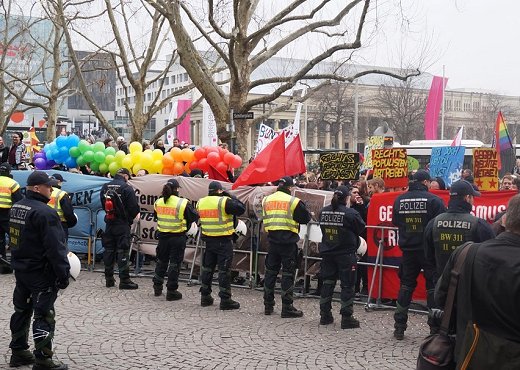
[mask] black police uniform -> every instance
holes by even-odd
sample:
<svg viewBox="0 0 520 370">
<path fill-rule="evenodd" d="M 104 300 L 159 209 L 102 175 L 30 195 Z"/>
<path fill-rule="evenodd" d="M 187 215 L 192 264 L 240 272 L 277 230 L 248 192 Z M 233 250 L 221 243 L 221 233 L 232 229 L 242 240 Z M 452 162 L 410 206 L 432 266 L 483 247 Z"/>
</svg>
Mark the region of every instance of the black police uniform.
<svg viewBox="0 0 520 370">
<path fill-rule="evenodd" d="M 403 255 L 399 272 L 400 280 L 400 288 L 397 301 L 397 306 L 394 316 L 396 330 L 393 334 L 400 340 L 407 326 L 408 311 L 417 282 L 417 277 L 423 268 L 426 282 L 427 296 L 427 306 L 430 308 L 434 307 L 434 283 L 435 267 L 426 260 L 424 252 L 424 229 L 430 220 L 445 211 L 444 203 L 439 197 L 429 192 L 427 186 L 418 181 L 410 181 L 409 190 L 396 198 L 393 207 L 393 223 L 399 230 L 398 243 Z"/>
<path fill-rule="evenodd" d="M 442 273 L 447 262 L 452 252 L 460 245 L 468 241 L 481 242 L 494 238 L 495 234 L 489 224 L 484 220 L 471 215 L 472 205 L 459 197 L 451 197 L 448 204 L 448 211 L 436 217 L 427 224 L 425 231 L 425 255 L 428 262 L 436 267 L 436 277 L 434 281 L 436 283 L 437 279 Z"/>
<path fill-rule="evenodd" d="M 38 363 L 43 363 L 42 369 L 55 364 L 52 360 L 52 340 L 54 336 L 55 322 L 54 303 L 57 297 L 58 289 L 63 289 L 67 287 L 70 267 L 67 256 L 68 251 L 65 242 L 65 235 L 57 213 L 46 204 L 50 200 L 38 193 L 28 190 L 26 197 L 12 206 L 10 214 L 10 245 L 12 257 L 12 265 L 15 272 L 16 284 L 13 296 L 13 303 L 15 311 L 11 318 L 10 325 L 12 336 L 10 347 L 13 351 L 11 362 L 22 364 L 24 358 L 23 353 L 28 351 L 28 338 L 31 317 L 34 311 L 33 336 L 35 347 L 34 353 L 37 362 L 34 368 L 39 368 Z M 57 369 L 66 369 L 66 365 L 61 366 L 57 365 Z"/>
<path fill-rule="evenodd" d="M 159 297 L 162 293 L 162 290 L 166 273 L 168 274 L 166 300 L 174 300 L 182 298 L 182 294 L 178 290 L 178 279 L 181 265 L 184 259 L 184 254 L 186 246 L 186 232 L 191 226 L 193 222 L 197 222 L 199 218 L 198 214 L 189 200 L 181 217 L 186 221 L 187 229 L 183 232 L 178 233 L 164 232 L 159 232 L 158 237 L 159 241 L 156 250 L 156 266 L 153 279 L 154 295 Z"/>
<path fill-rule="evenodd" d="M 0 207 L 0 258 L 1 256 L 0 265 L 0 273 L 12 273 L 12 267 L 8 263 L 6 259 L 6 237 L 9 233 L 9 222 L 10 208 Z M 23 198 L 18 184 L 16 184 L 18 188 L 13 193 L 12 191 L 10 197 L 11 205 L 19 201 Z M 10 166 L 6 163 L 0 164 L 0 177 L 7 176 L 5 177 L 13 178 L 10 174 Z"/>
<path fill-rule="evenodd" d="M 109 219 L 105 216 L 106 229 L 101 240 L 104 248 L 103 258 L 105 267 L 105 272 L 106 286 L 110 287 L 115 285 L 114 274 L 114 265 L 117 259 L 120 280 L 119 289 L 137 289 L 137 284 L 130 281 L 129 274 L 129 260 L 128 260 L 130 248 L 131 226 L 135 217 L 139 214 L 140 209 L 133 188 L 127 183 L 122 175 L 117 173 L 112 181 L 104 184 L 100 192 L 101 204 L 105 210 L 106 194 L 108 190 L 113 190 L 120 196 L 112 199 L 115 209 L 115 219 Z"/>
<path fill-rule="evenodd" d="M 335 211 L 332 204 L 323 208 L 319 216 L 319 221 L 323 237 L 320 245 L 321 273 L 323 280 L 320 303 L 321 324 L 325 325 L 333 322 L 331 310 L 331 303 L 336 281 L 339 277 L 341 288 L 341 302 L 342 328 L 359 327 L 359 322 L 352 318 L 353 312 L 353 304 L 355 295 L 354 288 L 356 282 L 357 260 L 356 252 L 360 242 L 359 237 L 365 229 L 365 223 L 359 213 L 343 204 L 340 204 Z"/>
<path fill-rule="evenodd" d="M 274 230 L 268 232 L 268 239 L 269 243 L 268 252 L 265 262 L 264 297 L 265 314 L 269 315 L 273 312 L 273 308 L 275 304 L 274 295 L 274 290 L 278 273 L 282 268 L 281 288 L 282 310 L 282 317 L 301 317 L 303 313 L 293 307 L 293 294 L 295 274 L 297 266 L 298 247 L 297 244 L 300 239 L 299 234 L 293 232 L 288 230 Z M 307 224 L 311 219 L 311 215 L 304 202 L 300 200 L 296 206 L 292 215 L 292 219 L 299 224 Z M 279 187 L 277 191 L 281 191 L 290 195 L 290 189 L 283 187 Z"/>
</svg>

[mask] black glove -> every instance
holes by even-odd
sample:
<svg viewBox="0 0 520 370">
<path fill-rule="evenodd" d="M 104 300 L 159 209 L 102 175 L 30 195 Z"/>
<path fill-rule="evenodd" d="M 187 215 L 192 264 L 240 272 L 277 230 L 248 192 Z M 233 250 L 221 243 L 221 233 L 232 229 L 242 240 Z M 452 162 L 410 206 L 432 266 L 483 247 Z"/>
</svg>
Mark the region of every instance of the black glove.
<svg viewBox="0 0 520 370">
<path fill-rule="evenodd" d="M 69 284 L 69 279 L 68 277 L 65 279 L 57 279 L 56 283 L 56 287 L 59 289 L 63 289 L 62 290 L 67 288 Z"/>
</svg>

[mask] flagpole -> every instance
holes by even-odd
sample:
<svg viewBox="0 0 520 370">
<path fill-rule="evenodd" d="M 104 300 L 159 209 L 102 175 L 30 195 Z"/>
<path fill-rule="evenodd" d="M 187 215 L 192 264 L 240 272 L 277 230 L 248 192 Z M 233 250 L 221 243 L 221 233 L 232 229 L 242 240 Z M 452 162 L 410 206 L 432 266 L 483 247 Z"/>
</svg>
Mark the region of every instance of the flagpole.
<svg viewBox="0 0 520 370">
<path fill-rule="evenodd" d="M 443 65 L 442 83 L 443 85 L 442 91 L 443 93 L 442 97 L 441 110 L 441 140 L 444 140 L 444 122 L 445 102 L 445 85 L 446 87 L 445 80 L 445 65 Z"/>
</svg>

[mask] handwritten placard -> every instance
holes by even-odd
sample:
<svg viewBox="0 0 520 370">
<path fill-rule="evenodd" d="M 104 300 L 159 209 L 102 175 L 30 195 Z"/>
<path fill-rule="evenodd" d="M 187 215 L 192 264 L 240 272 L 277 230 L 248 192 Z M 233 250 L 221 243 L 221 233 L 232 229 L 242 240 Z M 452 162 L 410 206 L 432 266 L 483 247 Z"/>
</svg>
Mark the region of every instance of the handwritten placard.
<svg viewBox="0 0 520 370">
<path fill-rule="evenodd" d="M 334 153 L 328 153 L 320 154 L 319 161 L 321 179 L 326 180 L 357 180 L 359 177 L 360 162 L 359 153 L 352 153 L 336 152 Z"/>
<path fill-rule="evenodd" d="M 475 183 L 480 190 L 491 191 L 497 191 L 499 183 L 498 180 L 498 155 L 495 148 L 473 148 L 473 159 L 474 177 Z"/>
<path fill-rule="evenodd" d="M 385 140 L 384 136 L 373 136 L 369 137 L 368 141 L 365 145 L 364 156 L 364 161 L 362 167 L 364 169 L 371 169 L 373 168 L 372 163 L 372 150 L 375 149 L 383 148 Z"/>
<path fill-rule="evenodd" d="M 432 148 L 429 170 L 432 178 L 437 177 L 442 178 L 447 186 L 450 187 L 452 183 L 460 179 L 464 160 L 465 147 L 461 146 L 446 146 L 442 147 L 436 147 Z"/>
<path fill-rule="evenodd" d="M 382 178 L 385 182 L 385 187 L 390 188 L 407 186 L 408 182 L 408 165 L 406 148 L 391 148 L 389 149 L 373 149 L 372 154 L 373 176 Z"/>
</svg>

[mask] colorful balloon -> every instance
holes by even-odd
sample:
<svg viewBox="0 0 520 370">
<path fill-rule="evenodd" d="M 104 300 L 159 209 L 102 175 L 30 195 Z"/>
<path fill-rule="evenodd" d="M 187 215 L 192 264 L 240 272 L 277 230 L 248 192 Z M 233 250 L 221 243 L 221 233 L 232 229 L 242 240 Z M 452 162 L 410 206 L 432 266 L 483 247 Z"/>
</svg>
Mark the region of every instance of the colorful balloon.
<svg viewBox="0 0 520 370">
<path fill-rule="evenodd" d="M 235 155 L 232 153 L 228 151 L 224 156 L 223 158 L 223 162 L 229 165 L 231 165 L 234 159 L 235 159 Z"/>
<path fill-rule="evenodd" d="M 81 152 L 79 148 L 75 146 L 69 149 L 69 156 L 75 158 L 79 157 L 81 154 Z"/>
<path fill-rule="evenodd" d="M 104 151 L 105 155 L 114 155 L 116 154 L 116 150 L 115 148 L 110 146 L 110 147 L 105 148 Z M 124 153 L 123 151 L 122 153 Z"/>
<path fill-rule="evenodd" d="M 80 140 L 79 144 L 78 142 L 78 147 L 82 154 L 83 154 L 88 151 L 92 149 L 90 149 L 90 144 L 85 140 Z"/>
<path fill-rule="evenodd" d="M 209 152 L 207 156 L 207 161 L 210 165 L 215 166 L 220 162 L 220 157 L 218 153 L 216 152 Z"/>
<path fill-rule="evenodd" d="M 89 163 L 94 161 L 94 152 L 90 150 L 83 153 L 83 157 L 86 162 Z"/>
<path fill-rule="evenodd" d="M 182 162 L 182 151 L 180 148 L 176 147 L 173 147 L 170 152 L 176 163 L 177 162 Z"/>
<path fill-rule="evenodd" d="M 206 157 L 206 151 L 202 148 L 197 148 L 194 152 L 194 156 L 196 160 L 199 160 Z"/>
<path fill-rule="evenodd" d="M 131 154 L 137 152 L 142 152 L 142 148 L 143 150 L 141 143 L 137 142 L 133 141 L 135 142 L 130 143 L 129 148 L 129 150 Z"/>
<path fill-rule="evenodd" d="M 242 164 L 242 158 L 240 156 L 236 155 L 235 156 L 235 157 L 232 163 L 231 162 L 231 167 L 234 168 L 239 168 Z"/>
</svg>

